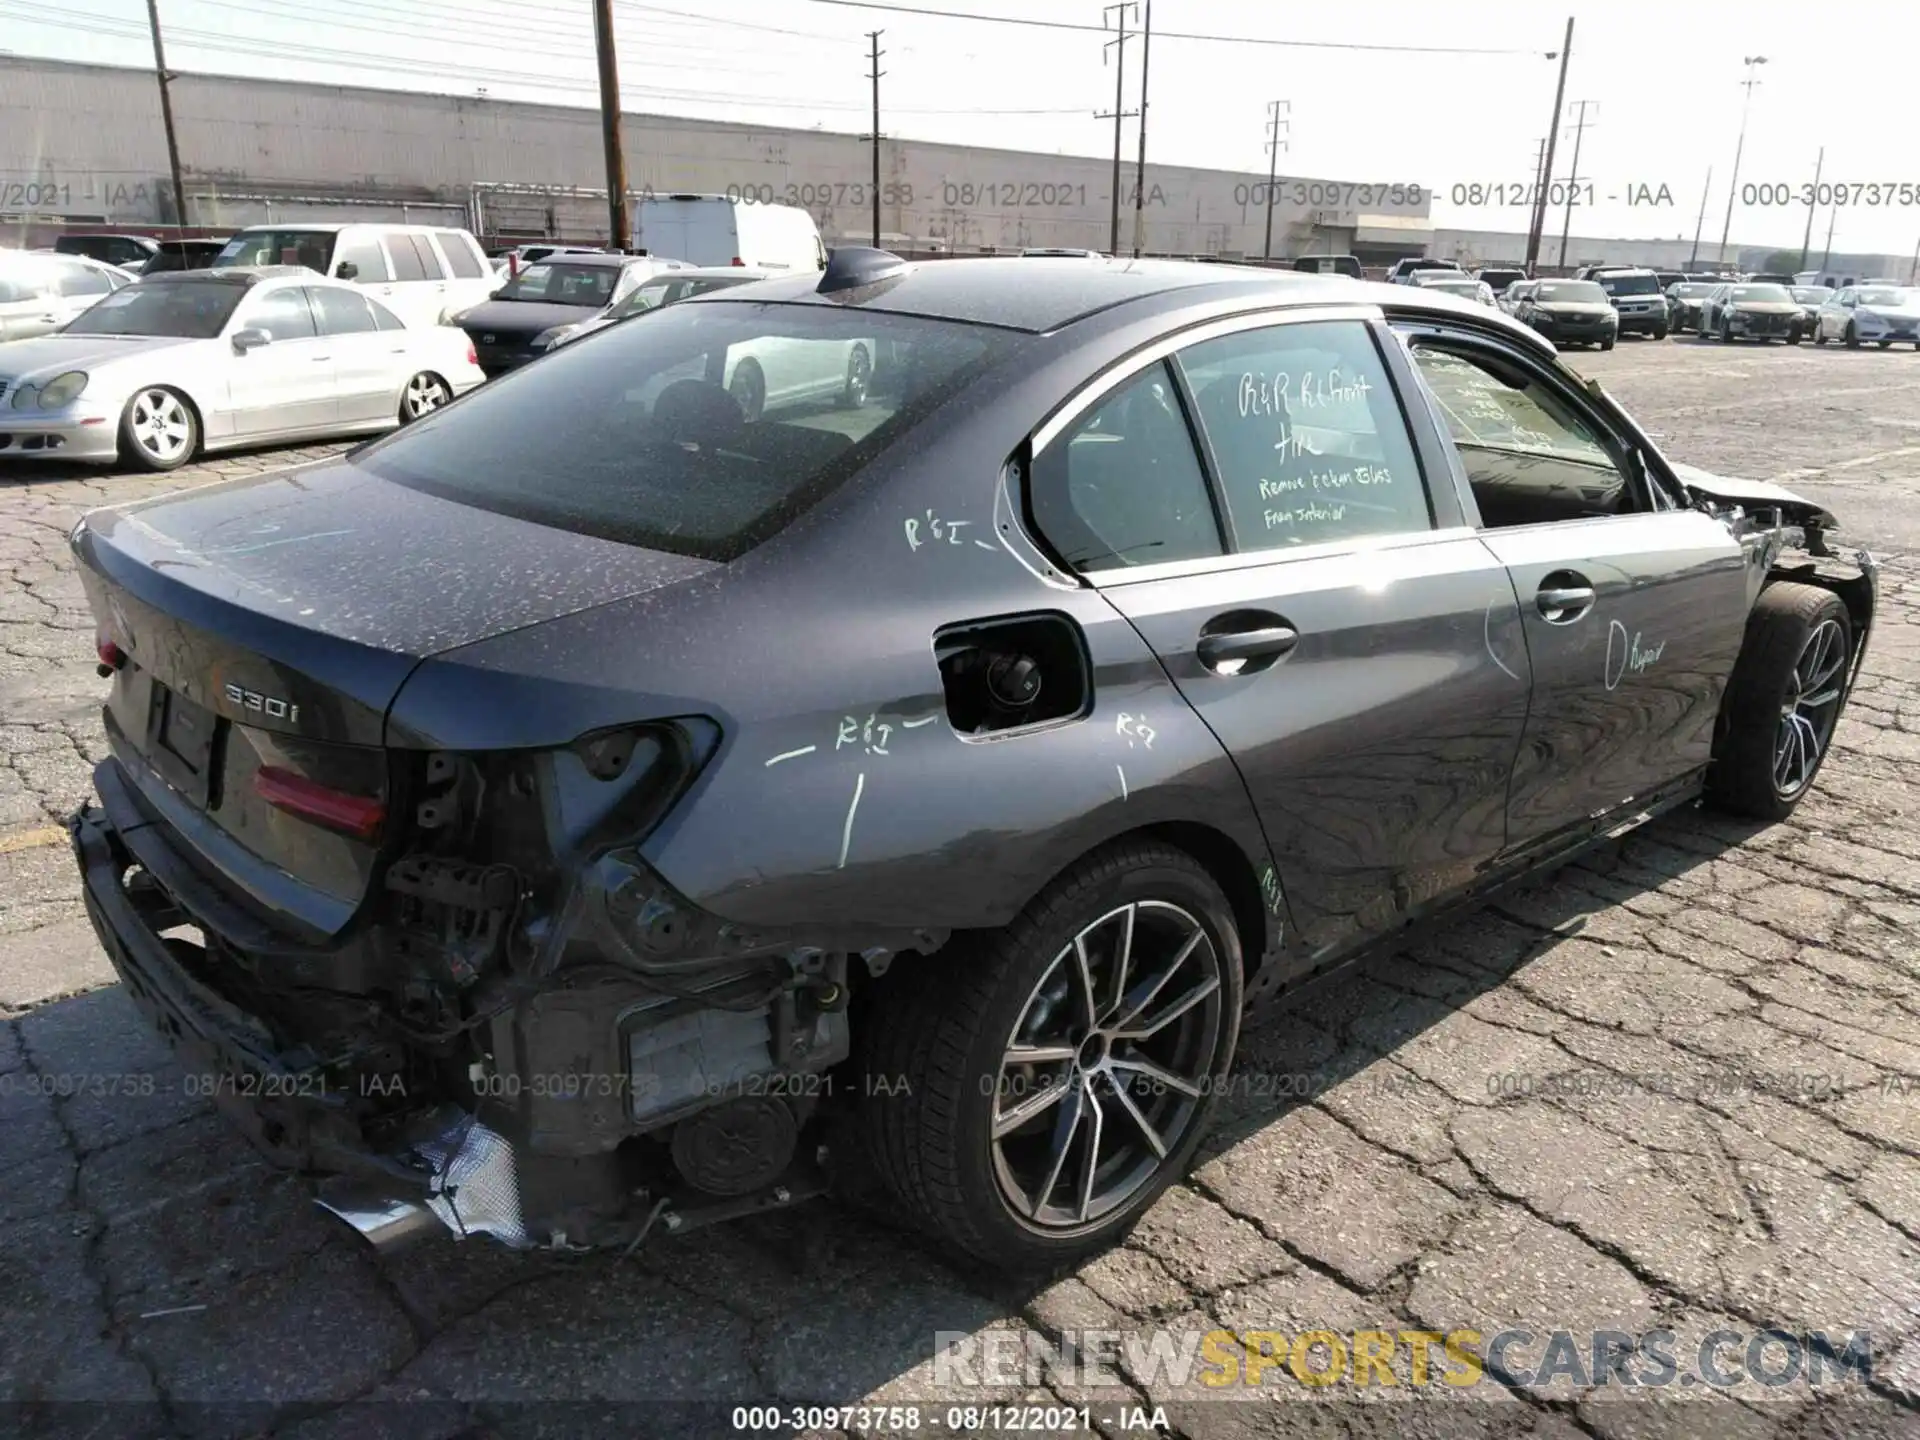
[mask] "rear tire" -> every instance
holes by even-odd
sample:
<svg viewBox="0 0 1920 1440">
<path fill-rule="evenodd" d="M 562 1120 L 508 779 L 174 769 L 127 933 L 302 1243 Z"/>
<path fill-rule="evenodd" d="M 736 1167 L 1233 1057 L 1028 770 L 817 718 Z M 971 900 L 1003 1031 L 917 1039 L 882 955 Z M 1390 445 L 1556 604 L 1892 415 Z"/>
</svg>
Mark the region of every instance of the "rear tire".
<svg viewBox="0 0 1920 1440">
<path fill-rule="evenodd" d="M 1861 346 L 1855 323 L 1849 320 L 1845 330 L 1843 340 L 1847 348 L 1857 349 Z"/>
<path fill-rule="evenodd" d="M 192 460 L 200 445 L 200 425 L 196 412 L 183 396 L 168 387 L 154 386 L 137 391 L 125 405 L 119 427 L 119 457 L 155 474 L 175 470 Z"/>
<path fill-rule="evenodd" d="M 453 397 L 447 382 L 433 372 L 421 372 L 411 378 L 403 390 L 399 411 L 399 422 L 405 425 L 449 403 Z"/>
<path fill-rule="evenodd" d="M 846 408 L 858 408 L 865 404 L 870 384 L 872 364 L 864 345 L 855 343 L 849 356 L 846 376 L 840 399 L 841 405 Z"/>
<path fill-rule="evenodd" d="M 1615 346 L 1615 341 L 1610 339 L 1599 343 L 1599 348 L 1603 351 L 1611 351 Z"/>
<path fill-rule="evenodd" d="M 1777 822 L 1787 817 L 1811 787 L 1827 753 L 1841 711 L 1853 653 L 1852 627 L 1844 604 L 1832 591 L 1785 581 L 1768 587 L 1755 604 L 1723 703 L 1724 726 L 1707 780 L 1707 799 L 1720 809 L 1751 818 Z"/>
<path fill-rule="evenodd" d="M 1091 854 L 1052 884 L 1006 929 L 957 937 L 945 952 L 897 966 L 871 1000 L 876 1010 L 863 1030 L 866 1079 L 860 1117 L 875 1170 L 912 1221 L 942 1246 L 1008 1271 L 1052 1267 L 1114 1243 L 1185 1169 L 1206 1128 L 1233 1058 L 1242 996 L 1242 953 L 1232 910 L 1217 883 L 1191 855 L 1161 843 L 1129 840 Z"/>
<path fill-rule="evenodd" d="M 763 413 L 766 396 L 766 386 L 763 372 L 755 360 L 745 359 L 738 365 L 728 389 L 741 410 L 743 419 L 749 423 L 757 422 Z"/>
</svg>

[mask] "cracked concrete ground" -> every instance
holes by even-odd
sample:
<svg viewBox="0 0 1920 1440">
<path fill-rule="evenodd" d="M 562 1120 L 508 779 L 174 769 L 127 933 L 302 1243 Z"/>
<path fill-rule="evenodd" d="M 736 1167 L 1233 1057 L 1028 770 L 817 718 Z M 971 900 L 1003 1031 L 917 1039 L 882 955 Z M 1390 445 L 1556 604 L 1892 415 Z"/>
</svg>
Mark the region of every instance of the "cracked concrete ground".
<svg viewBox="0 0 1920 1440">
<path fill-rule="evenodd" d="M 86 794 L 100 739 L 90 629 L 64 536 L 85 507 L 310 458 L 319 451 L 242 455 L 164 479 L 0 470 L 0 1281 L 0 1429 L 123 1435 L 729 1434 L 731 1405 L 920 1403 L 923 1417 L 851 1416 L 847 1429 L 907 1434 L 948 1428 L 947 1402 L 1087 1402 L 1096 1429 L 1117 1435 L 1126 1404 L 1161 1404 L 1176 1435 L 1889 1436 L 1920 1431 L 1920 562 L 1920 449 L 1904 446 L 1920 375 L 1911 356 L 1634 343 L 1574 362 L 1613 388 L 1679 460 L 1798 485 L 1840 510 L 1854 540 L 1892 555 L 1869 667 L 1818 787 L 1789 824 L 1763 829 L 1687 813 L 1647 828 L 1344 980 L 1244 1037 L 1240 1083 L 1189 1180 L 1166 1195 L 1123 1246 L 1047 1283 L 1022 1285 L 952 1268 L 865 1214 L 832 1202 L 649 1245 L 629 1262 L 518 1256 L 477 1241 L 378 1259 L 312 1210 L 304 1185 L 268 1169 L 197 1099 L 120 993 L 87 928 L 55 821 Z M 1123 1352 L 1111 1376 L 940 1388 L 936 1332 L 1031 1339 L 1152 1325 L 1180 1332 L 1670 1330 L 1682 1369 L 1713 1330 L 1869 1332 L 1872 1380 L 1831 1391 L 1747 1381 L 1726 1391 L 1552 1382 L 1410 1387 L 1370 1390 L 1304 1388 L 1277 1365 L 1261 1387 L 1215 1390 Z"/>
</svg>

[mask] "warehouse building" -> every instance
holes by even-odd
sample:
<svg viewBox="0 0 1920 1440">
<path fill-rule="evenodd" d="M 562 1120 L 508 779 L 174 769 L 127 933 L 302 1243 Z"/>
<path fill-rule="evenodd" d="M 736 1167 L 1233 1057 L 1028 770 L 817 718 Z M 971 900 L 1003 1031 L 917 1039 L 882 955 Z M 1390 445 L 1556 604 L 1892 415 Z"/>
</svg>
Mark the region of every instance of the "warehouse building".
<svg viewBox="0 0 1920 1440">
<path fill-rule="evenodd" d="M 407 219 L 468 225 L 486 236 L 605 239 L 604 163 L 597 111 L 573 107 L 183 73 L 171 85 L 183 172 L 185 223 L 209 228 L 294 219 Z M 155 78 L 142 70 L 0 56 L 0 240 L 10 244 L 65 224 L 176 224 Z M 882 242 L 913 253 L 982 253 L 1044 245 L 1108 249 L 1113 199 L 1111 160 L 882 139 L 879 182 Z M 830 244 L 872 238 L 872 147 L 857 135 L 628 113 L 622 118 L 630 189 L 638 193 L 721 193 L 801 205 L 813 212 Z M 1272 199 L 1272 254 L 1352 253 L 1373 264 L 1424 252 L 1431 238 L 1428 196 L 1420 190 L 1284 176 Z M 1148 164 L 1138 210 L 1144 251 L 1247 258 L 1265 253 L 1269 210 L 1265 174 Z M 1134 169 L 1123 170 L 1120 246 L 1135 245 Z"/>
</svg>

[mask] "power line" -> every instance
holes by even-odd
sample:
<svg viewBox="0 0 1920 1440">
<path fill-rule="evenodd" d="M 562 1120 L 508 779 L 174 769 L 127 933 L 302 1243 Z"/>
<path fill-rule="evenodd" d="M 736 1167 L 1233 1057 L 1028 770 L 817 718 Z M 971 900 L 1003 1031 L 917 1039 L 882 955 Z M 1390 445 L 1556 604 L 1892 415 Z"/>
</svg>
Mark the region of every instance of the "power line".
<svg viewBox="0 0 1920 1440">
<path fill-rule="evenodd" d="M 511 84 L 577 93 L 597 93 L 597 83 L 550 74 L 365 56 L 359 53 L 168 26 L 168 34 L 185 49 L 271 59 L 358 71 L 371 70 L 408 78 L 453 79 L 489 85 Z M 743 96 L 739 91 L 718 92 L 672 87 L 630 87 L 628 93 L 652 102 L 739 108 L 743 103 L 764 108 L 852 114 L 865 112 L 865 106 L 855 103 L 784 97 Z M 895 113 L 910 115 L 974 115 L 989 116 L 1084 115 L 1084 107 L 1045 107 L 998 109 L 971 107 L 896 107 Z M 89 26 L 68 12 L 58 24 L 62 30 L 129 40 L 146 38 L 146 27 L 89 12 L 84 18 L 98 23 Z M 0 0 L 0 13 L 40 23 L 48 23 L 7 0 Z M 779 72 L 740 72 L 765 75 Z M 712 68 L 667 66 L 654 68 Z"/>
<path fill-rule="evenodd" d="M 1552 53 L 1522 48 L 1399 45 L 1382 43 L 1285 40 L 1266 37 L 1187 32 L 1157 31 L 1159 38 L 1203 42 L 1323 50 L 1494 56 L 1540 56 Z M 1089 24 L 938 9 L 868 0 L 807 0 L 811 3 L 955 20 L 961 20 L 1084 33 L 1101 33 L 1102 27 Z"/>
</svg>

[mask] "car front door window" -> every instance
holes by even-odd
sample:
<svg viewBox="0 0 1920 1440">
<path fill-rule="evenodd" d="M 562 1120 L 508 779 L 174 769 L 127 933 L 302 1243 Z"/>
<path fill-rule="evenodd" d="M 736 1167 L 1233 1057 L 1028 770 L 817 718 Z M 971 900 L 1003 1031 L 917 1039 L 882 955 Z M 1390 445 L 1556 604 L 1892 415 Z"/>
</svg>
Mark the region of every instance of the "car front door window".
<svg viewBox="0 0 1920 1440">
<path fill-rule="evenodd" d="M 313 315 L 304 290 L 296 286 L 288 286 L 257 296 L 247 308 L 237 328 L 263 330 L 275 343 L 315 338 L 317 331 Z"/>
</svg>

